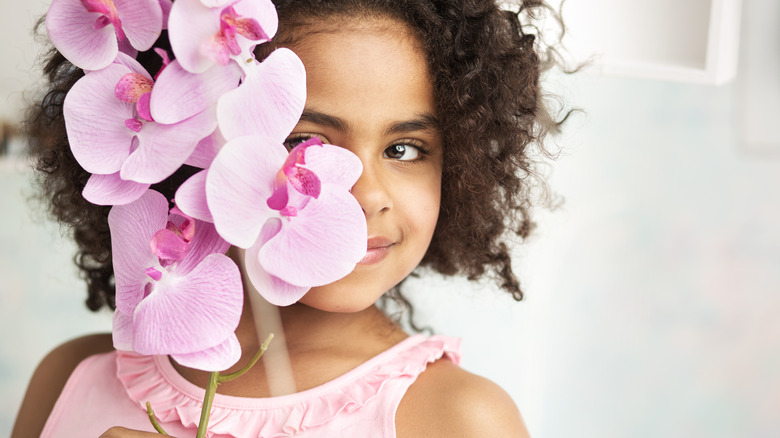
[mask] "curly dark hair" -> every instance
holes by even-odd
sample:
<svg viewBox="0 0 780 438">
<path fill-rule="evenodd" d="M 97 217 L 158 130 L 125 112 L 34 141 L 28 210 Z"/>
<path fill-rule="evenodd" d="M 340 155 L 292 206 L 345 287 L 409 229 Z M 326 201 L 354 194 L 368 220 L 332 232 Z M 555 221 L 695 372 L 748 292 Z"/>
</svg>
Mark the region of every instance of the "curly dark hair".
<svg viewBox="0 0 780 438">
<path fill-rule="evenodd" d="M 546 193 L 545 181 L 537 173 L 538 159 L 551 156 L 543 145 L 543 139 L 562 122 L 556 122 L 545 104 L 539 83 L 541 73 L 555 62 L 555 53 L 541 46 L 536 28 L 522 25 L 521 21 L 551 9 L 540 0 L 523 0 L 514 11 L 503 10 L 492 0 L 275 0 L 283 32 L 271 43 L 259 49 L 258 54 L 295 39 L 295 26 L 335 17 L 390 17 L 408 25 L 418 37 L 426 53 L 433 84 L 444 147 L 441 209 L 433 240 L 420 265 L 445 275 L 464 274 L 471 280 L 489 276 L 518 301 L 524 295 L 514 272 L 507 244 L 513 235 L 523 240 L 534 229 L 529 210 L 538 200 L 534 194 L 539 187 Z M 40 175 L 41 198 L 47 201 L 51 215 L 69 227 L 79 247 L 75 260 L 88 284 L 87 306 L 95 311 L 105 305 L 114 308 L 114 289 L 110 237 L 106 216 L 110 208 L 90 204 L 80 196 L 89 175 L 75 160 L 68 145 L 62 109 L 65 94 L 84 73 L 52 48 L 43 68 L 50 85 L 41 101 L 30 109 L 25 126 Z M 193 170 L 185 168 L 155 187 L 170 198 L 174 190 Z M 159 70 L 159 60 L 149 52 L 139 53 L 139 62 L 151 71 Z M 407 305 L 397 286 L 389 295 Z M 163 34 L 156 47 L 168 43 Z"/>
</svg>

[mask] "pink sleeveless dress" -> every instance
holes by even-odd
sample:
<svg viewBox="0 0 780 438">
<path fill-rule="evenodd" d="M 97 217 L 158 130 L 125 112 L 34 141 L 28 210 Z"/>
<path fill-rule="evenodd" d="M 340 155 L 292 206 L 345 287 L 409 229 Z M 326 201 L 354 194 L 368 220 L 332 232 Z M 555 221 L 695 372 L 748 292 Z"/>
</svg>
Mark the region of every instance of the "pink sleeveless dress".
<svg viewBox="0 0 780 438">
<path fill-rule="evenodd" d="M 214 438 L 241 437 L 264 438 L 287 437 L 395 437 L 395 412 L 405 392 L 429 363 L 445 357 L 459 364 L 460 359 L 459 340 L 450 337 L 414 335 L 332 381 L 302 392 L 273 398 L 246 398 L 216 394 L 210 419 L 208 436 Z M 146 414 L 145 402 L 150 402 L 163 428 L 172 436 L 185 437 L 195 436 L 205 390 L 192 384 L 177 373 L 166 356 L 144 356 L 133 353 L 117 351 L 88 357 L 76 368 L 66 384 L 43 430 L 42 437 L 97 437 L 113 425 L 154 432 Z"/>
</svg>

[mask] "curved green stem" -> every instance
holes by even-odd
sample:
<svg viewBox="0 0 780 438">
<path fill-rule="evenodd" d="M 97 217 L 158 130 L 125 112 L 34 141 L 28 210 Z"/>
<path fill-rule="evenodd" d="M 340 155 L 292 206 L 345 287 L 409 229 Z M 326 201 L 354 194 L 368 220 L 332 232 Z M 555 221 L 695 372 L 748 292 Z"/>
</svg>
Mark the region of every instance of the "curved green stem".
<svg viewBox="0 0 780 438">
<path fill-rule="evenodd" d="M 147 414 L 150 420 L 150 421 L 157 432 L 163 435 L 168 435 L 161 426 L 158 422 L 152 409 L 150 402 L 146 402 Z"/>
<path fill-rule="evenodd" d="M 214 397 L 216 393 L 217 386 L 221 383 L 232 380 L 242 375 L 254 366 L 266 350 L 274 335 L 270 334 L 266 339 L 252 358 L 249 363 L 236 372 L 230 374 L 222 375 L 218 372 L 214 372 L 210 373 L 208 385 L 207 385 L 199 423 L 196 438 L 204 438 L 208 427 L 210 412 Z"/>
<path fill-rule="evenodd" d="M 244 374 L 252 368 L 262 356 L 267 349 L 270 343 L 274 336 L 272 332 L 261 345 L 259 349 L 248 363 L 242 368 L 234 373 L 222 375 L 218 376 L 218 383 L 227 382 L 239 377 Z"/>
</svg>

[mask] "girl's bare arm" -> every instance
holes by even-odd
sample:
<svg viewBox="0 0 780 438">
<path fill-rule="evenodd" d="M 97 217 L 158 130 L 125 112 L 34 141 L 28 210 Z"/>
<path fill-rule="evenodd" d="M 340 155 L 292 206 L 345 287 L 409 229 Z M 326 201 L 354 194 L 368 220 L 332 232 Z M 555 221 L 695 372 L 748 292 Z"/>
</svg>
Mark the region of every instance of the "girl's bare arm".
<svg viewBox="0 0 780 438">
<path fill-rule="evenodd" d="M 52 351 L 41 361 L 33 375 L 22 403 L 12 433 L 11 438 L 22 438 L 40 436 L 44 426 L 57 400 L 69 377 L 78 364 L 88 356 L 113 350 L 111 336 L 107 334 L 82 336 L 58 347 Z"/>
</svg>

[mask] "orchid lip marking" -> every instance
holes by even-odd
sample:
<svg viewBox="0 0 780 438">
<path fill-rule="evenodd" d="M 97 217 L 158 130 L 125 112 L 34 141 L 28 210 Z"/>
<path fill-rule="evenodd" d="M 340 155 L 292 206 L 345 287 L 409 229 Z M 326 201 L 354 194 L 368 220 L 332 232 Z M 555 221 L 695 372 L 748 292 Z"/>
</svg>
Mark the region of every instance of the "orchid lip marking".
<svg viewBox="0 0 780 438">
<path fill-rule="evenodd" d="M 137 133 L 141 131 L 144 121 L 154 121 L 151 115 L 150 108 L 151 91 L 154 85 L 154 81 L 140 74 L 131 72 L 126 74 L 120 79 L 115 87 L 114 92 L 117 99 L 124 102 L 131 103 L 135 103 L 135 110 L 137 117 L 125 119 L 125 126 L 133 131 Z"/>
<path fill-rule="evenodd" d="M 117 83 L 114 90 L 116 97 L 123 102 L 132 103 L 137 103 L 144 94 L 151 92 L 154 84 L 154 81 L 141 74 L 132 72 L 124 75 Z"/>
<path fill-rule="evenodd" d="M 140 132 L 141 128 L 142 128 L 143 124 L 139 119 L 135 118 L 129 118 L 125 120 L 125 124 L 128 128 L 137 133 Z"/>
<path fill-rule="evenodd" d="M 126 37 L 122 28 L 122 24 L 117 12 L 115 4 L 112 0 L 81 0 L 82 4 L 88 12 L 97 13 L 101 14 L 96 20 L 94 24 L 94 29 L 101 29 L 110 24 L 114 25 L 116 36 L 119 41 L 123 41 Z"/>
<path fill-rule="evenodd" d="M 267 35 L 263 30 L 258 21 L 252 18 L 247 18 L 243 17 L 236 12 L 232 5 L 222 11 L 220 19 L 221 29 L 221 34 L 225 36 L 227 46 L 229 47 L 231 54 L 236 55 L 240 54 L 240 48 L 236 39 L 236 35 L 240 35 L 250 40 L 259 40 L 268 39 Z"/>
<path fill-rule="evenodd" d="M 160 280 L 162 276 L 162 272 L 153 267 L 150 267 L 145 270 L 146 275 L 153 279 L 153 280 L 158 281 Z"/>
<path fill-rule="evenodd" d="M 312 171 L 305 167 L 305 153 L 307 148 L 313 146 L 318 146 L 322 147 L 322 143 L 318 138 L 314 137 L 294 147 L 290 152 L 282 167 L 275 176 L 273 193 L 267 202 L 269 208 L 279 211 L 284 216 L 290 217 L 297 215 L 297 209 L 283 211 L 287 206 L 289 199 L 287 183 L 289 183 L 295 190 L 304 195 L 317 199 L 321 192 L 321 182 L 318 176 Z M 288 214 L 293 210 L 295 214 Z"/>
<path fill-rule="evenodd" d="M 155 81 L 163 71 L 171 62 L 171 60 L 167 52 L 163 49 L 155 47 L 154 50 L 161 59 L 162 61 L 162 65 L 154 77 Z"/>
<path fill-rule="evenodd" d="M 289 206 L 289 205 L 280 210 L 280 215 L 284 216 L 285 217 L 293 217 L 297 216 L 298 211 L 297 210 L 294 206 Z"/>
<path fill-rule="evenodd" d="M 241 54 L 241 47 L 238 41 L 237 36 L 239 35 L 249 40 L 256 41 L 268 40 L 270 39 L 256 19 L 244 17 L 238 14 L 232 6 L 228 6 L 221 11 L 220 18 L 220 30 L 205 41 L 202 46 L 202 51 L 205 55 L 221 65 L 227 65 L 230 61 L 230 56 L 236 56 Z"/>
<path fill-rule="evenodd" d="M 189 251 L 195 231 L 195 223 L 193 219 L 174 206 L 169 212 L 169 219 L 173 216 L 179 216 L 184 219 L 179 227 L 171 220 L 167 221 L 165 229 L 158 230 L 153 236 L 150 242 L 150 248 L 152 252 L 158 259 L 161 266 L 166 269 L 184 259 Z M 151 275 L 149 270 L 147 270 L 147 275 Z"/>
</svg>

